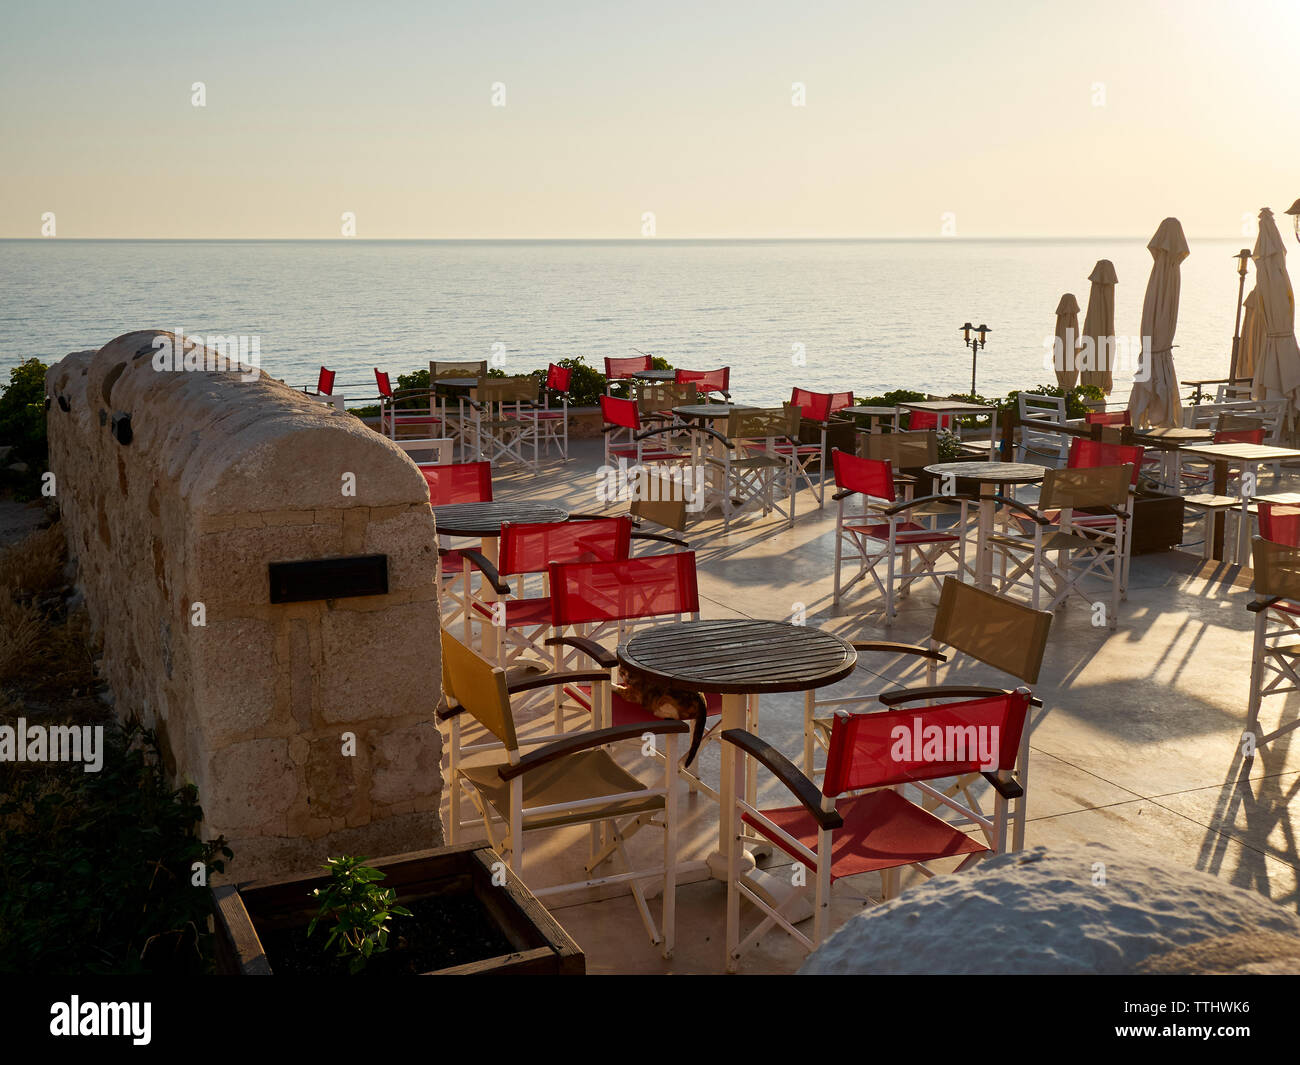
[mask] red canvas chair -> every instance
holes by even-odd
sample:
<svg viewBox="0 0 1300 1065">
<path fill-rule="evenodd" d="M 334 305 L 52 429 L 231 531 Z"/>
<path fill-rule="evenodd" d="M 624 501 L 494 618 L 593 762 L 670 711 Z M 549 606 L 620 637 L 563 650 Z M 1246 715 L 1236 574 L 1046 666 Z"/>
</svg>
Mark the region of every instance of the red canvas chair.
<svg viewBox="0 0 1300 1065">
<path fill-rule="evenodd" d="M 1131 426 L 1131 412 L 1126 409 L 1122 411 L 1111 412 L 1099 411 L 1086 411 L 1084 417 L 1085 424 L 1090 425 L 1097 424 L 1110 427 Z"/>
<path fill-rule="evenodd" d="M 552 564 L 550 568 L 551 622 L 556 634 L 547 641 L 554 648 L 553 669 L 573 668 L 589 660 L 608 670 L 617 667 L 617 658 L 598 641 L 623 643 L 639 625 L 698 619 L 700 609 L 694 552 L 687 551 L 663 555 L 651 555 L 617 561 Z M 562 695 L 592 719 L 592 727 L 621 726 L 657 720 L 648 710 L 614 695 L 606 708 L 593 701 L 590 685 L 565 685 Z M 680 770 L 692 789 L 702 791 L 716 801 L 718 793 L 689 769 Z M 705 694 L 708 717 L 717 718 L 723 708 L 720 695 Z M 692 739 L 692 747 L 715 740 L 716 725 Z M 554 707 L 558 730 L 563 708 L 558 698 Z M 756 699 L 750 702 L 751 727 L 756 726 Z"/>
<path fill-rule="evenodd" d="M 735 971 L 741 954 L 776 923 L 812 952 L 827 935 L 831 887 L 836 880 L 872 872 L 881 874 L 883 900 L 897 894 L 900 868 L 914 866 L 928 877 L 936 874 L 925 863 L 959 857 L 958 872 L 988 853 L 1006 851 L 1009 799 L 1023 799 L 1024 791 L 1011 774 L 1028 761 L 1026 718 L 1032 694 L 1024 687 L 921 708 L 853 715 L 838 710 L 832 726 L 826 772 L 820 789 L 777 750 L 746 730 L 724 730 L 728 758 L 748 755 L 768 769 L 799 800 L 795 806 L 761 809 L 741 796 L 730 797 L 738 819 L 804 866 L 812 876 L 815 917 L 811 937 L 797 930 L 782 910 L 752 890 L 740 872 L 740 833 L 730 840 L 726 951 L 728 971 Z M 981 772 L 997 793 L 992 817 L 962 804 L 930 782 Z M 740 899 L 749 900 L 765 917 L 742 942 L 740 934 Z M 946 820 L 904 796 L 904 786 L 912 787 L 935 808 L 941 804 L 957 816 Z M 989 844 L 960 830 L 960 824 L 973 824 L 983 831 Z M 970 694 L 959 690 L 951 694 L 959 699 Z"/>
<path fill-rule="evenodd" d="M 374 372 L 380 403 L 380 431 L 392 439 L 397 439 L 399 427 L 416 426 L 424 427 L 426 431 L 442 424 L 442 418 L 436 413 L 435 393 L 431 390 L 394 390 L 389 375 L 375 367 Z M 410 407 L 411 402 L 417 402 L 417 407 Z M 406 405 L 399 409 L 399 404 Z"/>
<path fill-rule="evenodd" d="M 1300 718 L 1287 711 L 1288 696 L 1300 690 L 1300 671 L 1294 651 L 1300 639 L 1300 506 L 1261 502 L 1259 508 L 1261 536 L 1252 541 L 1255 600 L 1246 606 L 1255 616 L 1247 723 L 1243 735 L 1243 752 L 1248 759 L 1257 750 L 1300 727 Z M 1260 715 L 1265 698 L 1282 697 L 1269 703 L 1279 709 L 1274 730 L 1264 733 Z"/>
<path fill-rule="evenodd" d="M 651 941 L 662 946 L 663 957 L 671 957 L 674 944 L 676 886 L 678 859 L 676 819 L 676 744 L 689 727 L 684 722 L 660 720 L 619 728 L 595 729 L 563 736 L 521 735 L 510 696 L 583 679 L 594 686 L 602 703 L 608 696 L 608 676 L 601 671 L 535 676 L 515 680 L 442 630 L 442 680 L 448 703 L 438 718 L 451 723 L 449 784 L 451 789 L 448 834 L 452 843 L 477 822 L 462 820 L 462 797 L 468 794 L 479 813 L 489 841 L 537 896 L 603 885 L 628 885 Z M 527 834 L 585 824 L 591 826 L 591 849 L 586 878 L 572 883 L 542 886 L 525 871 L 524 851 Z M 649 787 L 617 762 L 608 749 L 613 743 L 644 745 L 645 734 L 666 736 L 667 751 L 658 785 Z M 637 870 L 624 845 L 632 834 L 648 824 L 665 830 L 663 861 Z M 662 932 L 654 921 L 641 883 L 647 880 L 662 884 Z M 591 878 L 590 874 L 611 856 L 621 858 L 624 872 Z M 478 742 L 464 742 L 471 731 Z"/>
<path fill-rule="evenodd" d="M 492 502 L 492 466 L 488 461 L 456 464 L 417 464 L 429 488 L 431 506 L 476 502 Z M 471 639 L 470 616 L 466 606 L 471 600 L 471 556 L 486 561 L 480 551 L 465 547 L 452 549 L 450 537 L 439 535 L 439 554 L 442 624 L 448 626 L 458 619 L 462 621 L 465 640 Z M 460 592 L 453 591 L 454 581 L 459 574 L 462 582 Z"/>
<path fill-rule="evenodd" d="M 568 461 L 568 428 L 572 369 L 550 363 L 544 387 L 542 409 L 535 413 L 540 438 L 546 453 L 549 457 L 551 443 L 554 442 L 563 458 Z M 559 405 L 553 407 L 552 401 Z"/>
<path fill-rule="evenodd" d="M 815 392 L 796 387 L 792 391 L 790 405 L 798 408 L 802 422 L 812 422 L 820 432 L 820 442 L 815 444 L 799 443 L 796 447 L 797 475 L 817 496 L 819 508 L 823 507 L 827 468 L 827 435 L 828 427 L 837 412 L 853 405 L 853 392 L 827 393 Z M 811 474 L 814 465 L 819 475 L 815 483 L 812 479 Z M 777 451 L 785 451 L 789 446 L 778 444 Z"/>
<path fill-rule="evenodd" d="M 896 598 L 906 594 L 914 581 L 925 578 L 940 586 L 942 573 L 938 568 L 945 556 L 953 561 L 956 575 L 965 572 L 965 536 L 969 495 L 935 495 L 899 501 L 891 465 L 888 461 L 860 458 L 837 449 L 832 452 L 837 490 L 833 498 L 838 504 L 836 530 L 835 571 L 833 603 L 838 606 L 842 595 L 869 574 L 884 597 L 886 625 L 891 625 L 897 613 Z M 857 556 L 859 572 L 845 584 L 840 583 L 845 546 Z M 958 507 L 958 520 L 952 532 L 937 525 L 940 514 L 951 514 L 954 506 Z M 855 495 L 863 497 L 862 514 L 846 514 L 846 501 Z M 909 519 L 929 516 L 932 522 L 928 526 Z M 876 569 L 883 560 L 886 564 L 886 574 L 883 580 Z"/>
<path fill-rule="evenodd" d="M 665 440 L 681 430 L 679 426 L 657 424 L 643 419 L 637 401 L 605 395 L 599 398 L 604 422 L 605 466 L 639 466 L 650 463 L 686 464 L 690 462 L 690 454 L 665 445 Z"/>
<path fill-rule="evenodd" d="M 630 387 L 635 378 L 634 374 L 652 370 L 652 357 L 648 355 L 638 355 L 633 357 L 619 358 L 604 358 L 605 374 L 607 383 L 606 394 L 611 394 L 614 384 L 621 384 Z"/>
<path fill-rule="evenodd" d="M 692 383 L 696 385 L 699 393 L 707 397 L 717 394 L 725 401 L 730 401 L 729 382 L 730 366 L 725 366 L 715 370 L 701 371 L 679 369 L 675 370 L 675 382 L 679 384 Z"/>
<path fill-rule="evenodd" d="M 996 684 L 1005 688 L 1008 679 L 1031 688 L 1038 683 L 1052 619 L 1050 612 L 1034 610 L 1023 603 L 950 577 L 944 583 L 927 644 L 911 644 L 879 641 L 853 642 L 856 651 L 902 659 L 882 673 L 879 665 L 870 672 L 890 685 L 890 691 L 848 696 L 839 695 L 834 688 L 805 693 L 803 773 L 814 780 L 825 771 L 816 765 L 816 751 L 828 748 L 833 721 L 828 712 L 880 702 L 887 706 L 900 701 L 900 691 L 910 693 L 903 701 L 921 697 L 920 692 L 977 691 L 970 681 L 973 672 L 982 682 L 991 670 Z M 1014 849 L 1023 846 L 1026 818 L 1025 804 L 1017 800 L 1014 810 Z M 969 776 L 954 784 L 951 794 L 962 793 L 971 809 L 979 809 L 978 797 L 970 790 L 979 780 Z M 945 663 L 945 687 L 938 687 L 939 668 Z M 910 688 L 915 681 L 923 681 L 922 688 Z"/>
<path fill-rule="evenodd" d="M 502 597 L 489 601 L 478 598 L 470 600 L 473 621 L 495 627 L 502 638 L 497 641 L 499 664 L 504 666 L 532 650 L 545 662 L 553 656 L 541 641 L 552 632 L 549 587 L 549 566 L 554 563 L 621 560 L 630 557 L 633 541 L 682 543 L 676 538 L 633 530 L 631 517 L 592 516 L 555 523 L 502 524 L 498 563 L 494 568 L 481 554 L 474 553 L 469 560 Z M 505 578 L 517 578 L 513 594 Z"/>
<path fill-rule="evenodd" d="M 941 415 L 928 411 L 909 411 L 909 418 L 908 431 L 920 431 L 944 429 L 950 431 L 953 427 L 953 415 Z"/>
</svg>

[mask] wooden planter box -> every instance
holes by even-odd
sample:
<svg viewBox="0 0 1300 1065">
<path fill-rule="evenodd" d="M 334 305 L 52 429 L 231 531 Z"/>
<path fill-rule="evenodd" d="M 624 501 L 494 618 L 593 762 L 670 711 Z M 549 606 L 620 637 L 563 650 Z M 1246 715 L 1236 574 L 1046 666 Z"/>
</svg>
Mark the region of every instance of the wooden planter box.
<svg viewBox="0 0 1300 1065">
<path fill-rule="evenodd" d="M 503 859 L 490 847 L 479 842 L 393 856 L 368 863 L 387 874 L 381 886 L 395 889 L 399 905 L 434 897 L 474 894 L 514 949 L 513 953 L 442 969 L 428 975 L 501 974 L 546 974 L 579 975 L 586 973 L 584 953 L 515 874 L 507 868 L 505 885 L 492 885 L 492 866 Z M 258 928 L 306 927 L 317 907 L 309 892 L 329 882 L 328 873 L 214 887 L 217 971 L 233 975 L 273 975 L 273 970 L 258 937 Z"/>
</svg>

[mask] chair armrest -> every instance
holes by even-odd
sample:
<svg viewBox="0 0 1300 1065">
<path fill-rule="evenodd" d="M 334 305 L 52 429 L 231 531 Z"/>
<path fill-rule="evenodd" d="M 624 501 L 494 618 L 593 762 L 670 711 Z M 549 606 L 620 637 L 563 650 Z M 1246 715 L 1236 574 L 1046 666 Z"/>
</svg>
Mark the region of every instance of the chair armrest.
<svg viewBox="0 0 1300 1065">
<path fill-rule="evenodd" d="M 833 501 L 839 501 L 849 497 L 855 494 L 854 490 L 848 489 L 843 489 L 835 493 L 831 497 Z"/>
<path fill-rule="evenodd" d="M 919 505 L 935 502 L 951 502 L 955 501 L 978 502 L 978 497 L 970 494 L 962 493 L 931 495 L 908 500 L 882 510 L 878 513 L 887 516 L 897 514 Z"/>
<path fill-rule="evenodd" d="M 472 549 L 458 549 L 461 555 L 471 561 L 474 565 L 493 586 L 498 593 L 509 594 L 511 589 L 501 578 L 496 568 L 486 557 L 482 552 Z"/>
<path fill-rule="evenodd" d="M 585 654 L 603 668 L 612 668 L 618 664 L 617 656 L 589 638 L 574 636 L 550 637 L 543 642 L 548 646 L 571 646 Z"/>
<path fill-rule="evenodd" d="M 813 782 L 776 749 L 753 734 L 741 729 L 728 729 L 721 733 L 722 738 L 739 747 L 768 769 L 785 785 L 823 829 L 833 829 L 843 826 L 842 816 L 836 811 L 823 809 L 821 804 L 823 795 Z"/>
<path fill-rule="evenodd" d="M 542 765 L 561 759 L 578 752 L 626 739 L 639 739 L 646 734 L 688 733 L 691 727 L 685 722 L 676 720 L 665 719 L 652 722 L 635 723 L 587 732 L 556 741 L 526 755 L 517 764 L 502 766 L 498 771 L 502 780 L 508 781 Z"/>
<path fill-rule="evenodd" d="M 593 683 L 608 682 L 609 678 L 608 673 L 601 671 L 557 671 L 543 674 L 506 685 L 509 694 L 514 694 L 535 689 L 573 683 L 589 682 Z"/>
<path fill-rule="evenodd" d="M 639 532 L 633 532 L 630 539 L 637 540 L 644 540 L 657 541 L 669 543 L 683 547 L 689 547 L 688 542 L 674 535 Z"/>
<path fill-rule="evenodd" d="M 1053 523 L 1034 509 L 1014 499 L 1000 495 L 995 495 L 990 498 L 996 502 L 1006 505 L 1012 509 L 1021 512 L 1041 526 L 1048 526 Z"/>
<path fill-rule="evenodd" d="M 984 772 L 981 774 L 1002 798 L 1011 799 L 1023 797 L 1024 791 L 1021 785 L 1015 781 L 1009 779 L 1005 780 L 998 777 L 996 773 Z"/>
<path fill-rule="evenodd" d="M 850 644 L 855 650 L 877 652 L 910 654 L 931 659 L 937 662 L 947 662 L 947 655 L 937 650 L 921 645 L 915 645 L 898 642 L 876 641 L 862 642 L 854 641 Z"/>
<path fill-rule="evenodd" d="M 966 685 L 936 685 L 938 686 L 903 689 L 894 689 L 878 694 L 879 701 L 890 707 L 898 706 L 905 703 L 946 697 L 957 698 L 977 698 L 1012 694 L 1011 690 L 993 687 Z M 1039 707 L 1043 705 L 1040 699 L 1031 698 L 1030 704 Z"/>
<path fill-rule="evenodd" d="M 1251 603 L 1247 604 L 1247 610 L 1253 613 L 1257 613 L 1270 608 L 1285 598 L 1281 596 L 1276 596 L 1265 599 L 1258 599 Z"/>
</svg>

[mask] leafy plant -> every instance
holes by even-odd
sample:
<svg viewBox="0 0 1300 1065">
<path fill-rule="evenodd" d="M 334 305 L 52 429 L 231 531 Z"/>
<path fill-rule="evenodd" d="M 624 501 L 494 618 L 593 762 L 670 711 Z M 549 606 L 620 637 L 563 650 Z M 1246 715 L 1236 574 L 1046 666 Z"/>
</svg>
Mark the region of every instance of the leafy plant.
<svg viewBox="0 0 1300 1065">
<path fill-rule="evenodd" d="M 39 492 L 41 475 L 48 467 L 48 450 L 45 403 L 45 374 L 48 367 L 38 359 L 32 358 L 11 368 L 9 384 L 0 393 L 0 445 L 14 448 L 0 468 L 0 487 L 8 486 L 21 499 L 34 498 Z M 26 464 L 29 469 L 24 472 L 8 470 L 9 464 Z"/>
<path fill-rule="evenodd" d="M 320 909 L 308 925 L 307 934 L 311 937 L 320 921 L 331 920 L 335 923 L 323 947 L 327 951 L 335 942 L 339 944 L 338 957 L 348 959 L 350 973 L 356 974 L 362 971 L 373 955 L 387 951 L 388 923 L 393 916 L 411 916 L 410 910 L 394 904 L 395 890 L 380 887 L 377 882 L 385 878 L 385 874 L 364 864 L 367 858 L 344 856 L 327 860 L 326 867 L 332 875 L 327 887 L 314 889 L 311 895 L 321 901 Z"/>
<path fill-rule="evenodd" d="M 955 433 L 947 429 L 940 429 L 936 436 L 938 461 L 953 461 L 960 457 L 963 453 L 962 445 Z"/>
<path fill-rule="evenodd" d="M 201 841 L 194 830 L 203 816 L 193 785 L 175 789 L 166 780 L 155 734 L 135 726 L 125 730 L 112 723 L 105 725 L 103 769 L 87 774 L 79 761 L 16 766 L 0 782 L 0 971 L 34 975 L 170 974 L 195 975 L 211 970 L 211 896 L 206 886 L 195 884 L 195 864 L 201 864 L 206 874 L 223 870 L 232 853 L 223 839 Z"/>
</svg>

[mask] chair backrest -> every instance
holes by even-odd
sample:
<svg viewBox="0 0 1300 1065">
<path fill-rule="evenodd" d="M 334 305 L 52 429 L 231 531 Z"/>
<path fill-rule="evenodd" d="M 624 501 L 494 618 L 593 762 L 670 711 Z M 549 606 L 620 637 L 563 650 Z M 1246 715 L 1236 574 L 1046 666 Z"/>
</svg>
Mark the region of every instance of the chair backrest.
<svg viewBox="0 0 1300 1065">
<path fill-rule="evenodd" d="M 1136 485 L 1140 471 L 1145 448 L 1141 446 L 1119 444 L 1076 437 L 1071 442 L 1067 460 L 1067 468 L 1090 468 L 1094 467 L 1132 465 L 1130 484 Z"/>
<path fill-rule="evenodd" d="M 550 391 L 562 394 L 567 394 L 570 387 L 573 372 L 572 368 L 562 367 L 552 363 L 548 365 L 545 388 Z"/>
<path fill-rule="evenodd" d="M 940 428 L 951 429 L 954 416 L 945 414 L 941 417 L 934 412 L 924 411 L 910 411 L 909 416 L 908 430 L 912 431 L 931 430 Z"/>
<path fill-rule="evenodd" d="M 474 399 L 491 404 L 533 402 L 538 401 L 539 391 L 538 379 L 530 375 L 519 375 L 502 377 L 483 377 L 473 391 Z"/>
<path fill-rule="evenodd" d="M 600 395 L 600 405 L 604 422 L 609 426 L 615 426 L 638 431 L 641 427 L 638 404 L 635 400 L 618 398 L 607 395 Z"/>
<path fill-rule="evenodd" d="M 888 461 L 858 457 L 835 448 L 832 452 L 833 465 L 836 485 L 841 489 L 859 493 L 867 497 L 892 502 L 897 499 L 892 466 Z"/>
<path fill-rule="evenodd" d="M 1213 444 L 1241 443 L 1254 444 L 1258 445 L 1264 443 L 1265 431 L 1263 427 L 1257 428 L 1246 428 L 1220 429 L 1214 432 Z"/>
<path fill-rule="evenodd" d="M 799 407 L 802 418 L 824 423 L 830 420 L 831 415 L 853 405 L 853 392 L 825 393 L 817 392 L 795 387 L 792 391 L 790 405 Z"/>
<path fill-rule="evenodd" d="M 797 438 L 799 431 L 799 408 L 787 405 L 777 408 L 757 408 L 731 411 L 727 420 L 726 436 L 730 440 L 748 440 L 781 437 Z"/>
<path fill-rule="evenodd" d="M 675 381 L 679 384 L 694 383 L 700 392 L 706 393 L 713 392 L 728 392 L 730 367 L 725 366 L 718 369 L 705 371 L 698 371 L 679 369 L 675 370 Z"/>
<path fill-rule="evenodd" d="M 1127 410 L 1113 412 L 1099 411 L 1087 411 L 1084 416 L 1086 425 L 1099 424 L 1105 426 L 1131 426 L 1131 412 Z"/>
<path fill-rule="evenodd" d="M 460 705 L 512 752 L 519 747 L 510 704 L 505 671 L 483 659 L 443 628 L 441 638 L 443 686 L 447 697 Z"/>
<path fill-rule="evenodd" d="M 1029 684 L 1037 683 L 1052 619 L 1051 612 L 1035 610 L 1023 603 L 950 577 L 945 578 L 931 636 L 932 640 L 951 647 Z"/>
<path fill-rule="evenodd" d="M 333 394 L 334 385 L 336 373 L 321 365 L 318 376 L 317 394 L 329 396 Z"/>
<path fill-rule="evenodd" d="M 697 385 L 693 382 L 681 383 L 655 382 L 642 385 L 637 391 L 636 404 L 641 415 L 669 411 L 673 408 L 679 406 L 696 404 L 699 400 Z"/>
<path fill-rule="evenodd" d="M 376 383 L 381 396 L 391 399 L 394 394 L 389 375 L 375 367 L 374 371 Z"/>
<path fill-rule="evenodd" d="M 1021 392 L 1018 396 L 1018 414 L 1021 419 L 1032 418 L 1037 420 L 1064 421 L 1066 412 L 1064 398 L 1042 394 Z"/>
<path fill-rule="evenodd" d="M 498 571 L 502 575 L 545 573 L 552 562 L 611 561 L 628 558 L 630 553 L 631 519 L 627 517 L 612 517 L 549 523 L 502 524 Z"/>
<path fill-rule="evenodd" d="M 465 380 L 472 379 L 481 380 L 486 376 L 488 363 L 484 360 L 475 362 L 469 361 L 446 362 L 442 361 L 430 361 L 430 388 L 434 387 L 440 382 L 448 380 Z"/>
<path fill-rule="evenodd" d="M 867 433 L 860 436 L 864 457 L 888 462 L 897 470 L 921 467 L 937 463 L 938 459 L 937 431 L 932 429 L 923 431 L 882 433 Z"/>
<path fill-rule="evenodd" d="M 555 627 L 698 613 L 699 607 L 695 553 L 689 551 L 658 555 L 649 555 L 608 562 L 555 563 L 549 566 L 552 622 Z"/>
<path fill-rule="evenodd" d="M 832 797 L 852 791 L 955 776 L 978 771 L 993 772 L 1015 768 L 1031 695 L 1024 687 L 1002 695 L 921 708 L 891 710 L 887 713 L 836 714 L 833 721 L 822 794 Z"/>
<path fill-rule="evenodd" d="M 436 465 L 420 464 L 419 468 L 429 487 L 431 505 L 436 506 L 458 503 L 493 501 L 491 463 L 486 461 Z"/>
<path fill-rule="evenodd" d="M 1300 547 L 1300 506 L 1292 504 L 1261 502 L 1257 505 L 1260 535 L 1263 539 L 1292 547 Z"/>
<path fill-rule="evenodd" d="M 639 472 L 630 506 L 631 516 L 680 532 L 686 529 L 687 499 L 682 473 L 644 466 Z M 698 492 L 703 486 L 691 485 Z M 692 469 L 690 475 L 693 479 L 696 475 Z"/>
<path fill-rule="evenodd" d="M 1039 502 L 1040 508 L 1079 509 L 1089 507 L 1124 507 L 1127 503 L 1133 471 L 1129 465 L 1082 467 L 1059 469 L 1047 469 L 1040 493 Z"/>
<path fill-rule="evenodd" d="M 1258 537 L 1252 539 L 1252 547 L 1255 593 L 1260 596 L 1277 597 L 1300 602 L 1300 548 Z"/>
<path fill-rule="evenodd" d="M 605 373 L 607 380 L 626 379 L 629 374 L 647 371 L 652 368 L 650 355 L 639 355 L 634 357 L 618 358 L 605 358 Z"/>
</svg>

